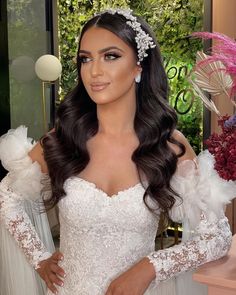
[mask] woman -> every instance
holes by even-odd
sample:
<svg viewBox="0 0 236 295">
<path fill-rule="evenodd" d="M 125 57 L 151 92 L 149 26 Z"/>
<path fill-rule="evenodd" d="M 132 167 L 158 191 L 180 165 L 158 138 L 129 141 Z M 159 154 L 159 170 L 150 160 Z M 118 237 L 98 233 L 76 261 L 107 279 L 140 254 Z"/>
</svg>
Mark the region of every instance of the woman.
<svg viewBox="0 0 236 295">
<path fill-rule="evenodd" d="M 224 256 L 230 247 L 231 233 L 222 208 L 234 195 L 234 188 L 232 183 L 223 182 L 213 169 L 213 160 L 208 153 L 204 153 L 197 159 L 192 149 L 182 134 L 175 129 L 177 118 L 175 113 L 167 102 L 168 86 L 159 51 L 153 33 L 144 21 L 134 16 L 130 10 L 117 9 L 103 12 L 88 21 L 82 31 L 79 43 L 77 60 L 78 72 L 78 84 L 59 106 L 55 130 L 45 136 L 33 149 L 29 154 L 32 160 L 40 164 L 42 172 L 48 174 L 51 182 L 52 196 L 45 202 L 50 206 L 59 205 L 61 231 L 60 238 L 60 252 L 42 260 L 45 251 L 37 239 L 39 252 L 34 264 L 37 271 L 47 284 L 49 290 L 48 294 L 72 295 L 88 294 L 99 295 L 184 294 L 179 288 L 183 285 L 172 279 L 183 272 L 191 270 L 204 263 Z M 158 251 L 154 251 L 154 241 L 161 213 L 175 221 L 183 221 L 188 230 L 183 243 L 168 249 Z M 29 257 L 35 257 L 33 244 Z M 34 235 L 34 230 L 30 228 L 30 232 Z"/>
</svg>

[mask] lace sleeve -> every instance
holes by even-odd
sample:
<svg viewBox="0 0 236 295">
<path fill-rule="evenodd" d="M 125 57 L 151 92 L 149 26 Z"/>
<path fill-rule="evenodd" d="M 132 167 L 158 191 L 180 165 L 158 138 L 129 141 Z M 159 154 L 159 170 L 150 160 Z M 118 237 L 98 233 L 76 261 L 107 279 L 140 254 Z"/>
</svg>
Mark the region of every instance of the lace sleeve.
<svg viewBox="0 0 236 295">
<path fill-rule="evenodd" d="M 202 213 L 200 224 L 198 225 L 192 238 L 181 244 L 162 250 L 151 253 L 148 257 L 155 269 L 156 275 L 156 282 L 164 281 L 172 277 L 189 270 L 192 270 L 205 263 L 211 261 L 218 259 L 225 255 L 228 251 L 230 247 L 232 237 L 228 223 L 227 218 L 223 216 L 220 219 L 210 222 L 205 218 L 207 217 Z"/>
<path fill-rule="evenodd" d="M 10 187 L 8 183 L 8 176 L 6 176 L 0 184 L 0 220 L 5 226 L 10 233 L 12 235 L 19 246 L 23 251 L 27 259 L 32 266 L 36 269 L 39 267 L 38 264 L 41 261 L 51 256 L 50 252 L 47 252 L 43 244 L 39 238 L 28 216 L 24 210 L 23 203 L 23 199 L 13 191 Z"/>
<path fill-rule="evenodd" d="M 32 162 L 28 155 L 29 150 L 34 146 L 27 137 L 27 129 L 23 126 L 18 128 L 15 130 L 11 130 L 0 138 L 0 158 L 3 166 L 10 171 L 4 179 L 0 183 L 0 223 L 8 230 L 24 253 L 28 261 L 35 269 L 39 268 L 39 262 L 51 256 L 50 252 L 47 252 L 44 245 L 40 239 L 31 221 L 24 208 L 24 202 L 35 202 L 39 199 L 42 186 L 41 183 L 42 174 L 38 163 L 32 163 Z"/>
<path fill-rule="evenodd" d="M 174 206 L 170 212 L 170 217 L 174 221 L 183 223 L 184 232 L 183 236 L 182 243 L 173 247 L 151 253 L 148 257 L 155 269 L 156 273 L 156 283 L 163 281 L 186 271 L 192 270 L 205 263 L 211 261 L 218 259 L 225 255 L 230 248 L 232 236 L 227 219 L 224 215 L 223 207 L 236 196 L 236 183 L 224 181 L 220 178 L 214 168 L 214 158 L 206 151 L 197 158 L 197 168 L 195 162 L 188 160 L 181 163 L 171 181 L 171 186 L 179 195 L 181 199 L 177 198 Z"/>
</svg>

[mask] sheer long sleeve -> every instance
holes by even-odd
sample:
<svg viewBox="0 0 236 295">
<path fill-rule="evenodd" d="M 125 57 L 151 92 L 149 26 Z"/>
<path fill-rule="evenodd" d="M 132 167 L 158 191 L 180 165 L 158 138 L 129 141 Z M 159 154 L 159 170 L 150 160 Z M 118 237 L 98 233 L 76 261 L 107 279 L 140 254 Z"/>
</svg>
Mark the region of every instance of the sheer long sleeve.
<svg viewBox="0 0 236 295">
<path fill-rule="evenodd" d="M 32 163 L 32 162 L 28 155 L 29 150 L 33 147 L 31 140 L 27 138 L 27 129 L 24 127 L 20 127 L 15 130 L 11 130 L 0 139 L 0 156 L 2 164 L 9 172 L 5 178 L 0 182 L 0 221 L 14 238 L 19 247 L 24 253 L 29 263 L 36 269 L 39 267 L 39 262 L 51 256 L 40 239 L 31 221 L 24 208 L 24 204 L 26 201 L 36 205 L 40 200 L 41 182 L 42 174 L 38 163 Z"/>
<path fill-rule="evenodd" d="M 198 168 L 196 168 L 195 162 L 188 160 L 179 165 L 178 169 L 171 182 L 171 186 L 179 195 L 183 200 L 176 198 L 176 203 L 170 213 L 172 220 L 178 222 L 183 222 L 184 234 L 182 243 L 166 249 L 153 252 L 148 257 L 155 269 L 156 273 L 156 283 L 169 279 L 182 273 L 196 268 L 204 263 L 218 259 L 227 254 L 231 244 L 232 236 L 227 219 L 224 215 L 223 206 L 236 196 L 236 184 L 233 182 L 227 182 L 221 179 L 213 168 L 214 164 L 213 157 L 206 151 L 197 158 Z"/>
</svg>

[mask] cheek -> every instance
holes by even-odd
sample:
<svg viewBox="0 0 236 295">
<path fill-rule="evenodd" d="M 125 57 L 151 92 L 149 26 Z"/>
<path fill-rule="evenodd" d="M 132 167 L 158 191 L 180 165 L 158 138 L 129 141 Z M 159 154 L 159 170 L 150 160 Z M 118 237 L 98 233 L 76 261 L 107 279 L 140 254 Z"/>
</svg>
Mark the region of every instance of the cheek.
<svg viewBox="0 0 236 295">
<path fill-rule="evenodd" d="M 134 71 L 134 67 L 132 67 L 126 63 L 127 64 L 122 65 L 116 69 L 113 70 L 112 75 L 113 82 L 121 82 L 125 84 L 127 84 L 131 83 L 134 79 L 135 76 Z"/>
</svg>

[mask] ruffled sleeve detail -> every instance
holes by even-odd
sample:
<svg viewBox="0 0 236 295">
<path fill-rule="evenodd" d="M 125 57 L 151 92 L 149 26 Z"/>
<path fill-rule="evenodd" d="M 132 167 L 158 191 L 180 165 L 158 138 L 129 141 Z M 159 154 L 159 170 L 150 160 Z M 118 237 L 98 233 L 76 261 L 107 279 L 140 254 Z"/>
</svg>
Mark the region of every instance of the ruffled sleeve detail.
<svg viewBox="0 0 236 295">
<path fill-rule="evenodd" d="M 187 160 L 181 163 L 171 181 L 171 187 L 178 193 L 181 198 L 176 198 L 176 202 L 170 213 L 172 220 L 178 222 L 182 222 L 185 232 L 181 244 L 162 250 L 152 252 L 148 257 L 155 269 L 156 273 L 156 283 L 169 279 L 186 271 L 192 270 L 207 262 L 218 259 L 225 255 L 230 248 L 232 236 L 227 219 L 224 215 L 224 206 L 232 200 L 236 195 L 236 183 L 232 181 L 226 181 L 220 178 L 214 168 L 214 157 L 207 151 L 205 151 L 198 156 L 197 161 Z"/>
<path fill-rule="evenodd" d="M 204 150 L 194 161 L 190 160 L 185 160 L 179 164 L 176 172 L 171 181 L 171 186 L 179 195 L 182 199 L 176 198 L 176 202 L 171 211 L 170 216 L 173 221 L 182 222 L 187 219 L 190 227 L 195 228 L 200 221 L 201 212 L 205 212 L 204 213 L 208 219 L 211 215 L 220 216 L 225 205 L 229 203 L 232 199 L 236 197 L 236 182 L 223 180 L 214 168 L 214 157 L 210 154 L 208 150 Z"/>
<path fill-rule="evenodd" d="M 41 172 L 40 165 L 36 162 L 32 163 L 32 159 L 28 156 L 28 152 L 32 149 L 35 144 L 31 138 L 27 138 L 27 127 L 21 126 L 16 129 L 9 130 L 7 134 L 3 135 L 0 139 L 0 159 L 2 164 L 5 169 L 9 171 L 8 176 L 8 184 L 15 192 L 19 194 L 21 198 L 31 199 L 34 200 L 38 198 L 40 194 L 42 188 L 41 179 L 46 176 Z"/>
<path fill-rule="evenodd" d="M 30 264 L 36 269 L 39 267 L 39 262 L 51 256 L 41 241 L 36 231 L 24 209 L 23 202 L 26 200 L 30 201 L 42 200 L 40 195 L 42 187 L 41 180 L 44 176 L 40 169 L 40 165 L 37 163 L 32 163 L 32 159 L 27 155 L 34 145 L 31 139 L 27 137 L 27 128 L 22 126 L 21 126 L 14 130 L 11 130 L 0 138 L 0 157 L 2 164 L 9 172 L 5 178 L 0 182 L 0 222 L 5 225 L 5 226 L 14 238 L 19 246 L 23 251 Z"/>
</svg>

